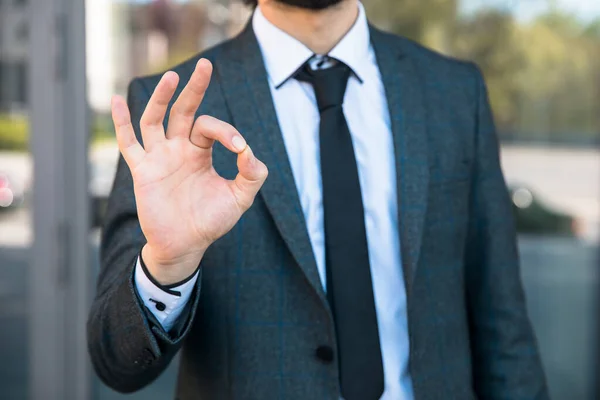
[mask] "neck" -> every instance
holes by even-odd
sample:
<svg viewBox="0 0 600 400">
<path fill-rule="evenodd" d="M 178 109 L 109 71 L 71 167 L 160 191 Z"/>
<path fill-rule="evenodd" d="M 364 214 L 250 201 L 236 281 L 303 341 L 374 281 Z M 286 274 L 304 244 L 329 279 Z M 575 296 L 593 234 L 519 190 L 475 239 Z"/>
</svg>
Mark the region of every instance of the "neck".
<svg viewBox="0 0 600 400">
<path fill-rule="evenodd" d="M 262 13 L 268 21 L 299 41 L 316 54 L 325 55 L 333 49 L 353 26 L 358 16 L 357 0 L 343 0 L 339 3 L 324 10 L 311 10 L 287 5 L 277 0 L 263 0 L 259 2 Z"/>
</svg>

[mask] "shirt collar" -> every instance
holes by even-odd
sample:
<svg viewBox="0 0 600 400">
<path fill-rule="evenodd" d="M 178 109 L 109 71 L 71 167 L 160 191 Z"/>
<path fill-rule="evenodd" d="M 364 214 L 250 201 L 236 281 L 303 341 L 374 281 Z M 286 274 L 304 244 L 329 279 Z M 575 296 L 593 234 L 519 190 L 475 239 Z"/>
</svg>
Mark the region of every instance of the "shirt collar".
<svg viewBox="0 0 600 400">
<path fill-rule="evenodd" d="M 288 79 L 309 59 L 315 54 L 303 44 L 268 21 L 261 12 L 260 7 L 257 7 L 252 18 L 253 29 L 261 50 L 267 72 L 275 87 L 279 87 Z M 366 69 L 368 65 L 370 45 L 370 36 L 368 23 L 363 5 L 358 1 L 359 14 L 355 23 L 349 31 L 335 47 L 327 55 L 348 65 L 361 81 L 366 77 Z"/>
</svg>

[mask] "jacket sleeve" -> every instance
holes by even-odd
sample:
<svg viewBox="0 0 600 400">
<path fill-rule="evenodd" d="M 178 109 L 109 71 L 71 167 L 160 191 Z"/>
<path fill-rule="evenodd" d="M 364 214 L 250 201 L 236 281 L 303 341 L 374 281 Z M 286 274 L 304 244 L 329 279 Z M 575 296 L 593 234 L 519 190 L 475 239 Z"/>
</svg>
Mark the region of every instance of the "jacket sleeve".
<svg viewBox="0 0 600 400">
<path fill-rule="evenodd" d="M 167 334 L 137 294 L 133 277 L 137 257 L 145 242 L 138 220 L 131 173 L 125 161 L 120 156 L 113 188 L 109 198 L 101 246 L 101 268 L 98 279 L 97 290 L 90 312 L 87 326 L 88 346 L 93 366 L 97 374 L 104 383 L 115 390 L 125 393 L 137 391 L 150 383 L 164 371 L 180 347 L 192 324 L 200 295 L 201 269 L 196 286 L 186 307 L 173 328 Z M 128 102 L 136 135 L 141 143 L 139 122 L 150 96 L 142 80 L 136 79 L 129 85 Z"/>
<path fill-rule="evenodd" d="M 466 253 L 466 273 L 467 295 L 473 359 L 474 385 L 478 398 L 488 400 L 513 399 L 549 399 L 546 383 L 533 330 L 527 313 L 520 272 L 513 212 L 504 178 L 500 166 L 498 142 L 485 84 L 481 72 L 474 66 L 477 85 L 477 120 L 475 168 L 472 189 L 470 222 Z"/>
</svg>

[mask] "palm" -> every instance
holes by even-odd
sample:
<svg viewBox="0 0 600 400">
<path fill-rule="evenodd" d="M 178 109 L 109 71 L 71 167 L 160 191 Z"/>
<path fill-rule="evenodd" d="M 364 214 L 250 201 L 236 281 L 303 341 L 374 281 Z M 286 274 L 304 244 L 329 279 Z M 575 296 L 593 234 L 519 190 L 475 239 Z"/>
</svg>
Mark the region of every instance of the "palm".
<svg viewBox="0 0 600 400">
<path fill-rule="evenodd" d="M 161 251 L 165 257 L 174 257 L 195 246 L 205 243 L 211 243 L 229 231 L 242 215 L 242 211 L 231 188 L 230 182 L 218 175 L 205 155 L 207 150 L 201 149 L 188 142 L 180 141 L 168 141 L 158 148 L 153 149 L 136 168 L 134 172 L 134 186 L 140 223 L 148 243 Z"/>
<path fill-rule="evenodd" d="M 267 167 L 255 158 L 250 148 L 233 126 L 208 116 L 193 119 L 210 81 L 212 67 L 208 61 L 200 60 L 190 80 L 172 107 L 166 132 L 163 123 L 167 109 L 178 83 L 178 76 L 172 72 L 165 74 L 157 86 L 140 120 L 140 129 L 144 147 L 140 145 L 135 135 L 128 108 L 123 99 L 115 96 L 112 109 L 120 150 L 132 173 L 139 222 L 147 242 L 144 250 L 148 249 L 159 270 L 166 265 L 185 264 L 186 268 L 180 274 L 186 273 L 193 263 L 180 261 L 199 260 L 207 247 L 230 230 L 250 206 L 267 176 Z M 239 173 L 233 182 L 218 176 L 212 165 L 212 148 L 214 141 L 218 141 L 231 151 L 237 153 Z M 179 274 L 170 274 L 158 270 L 171 278 Z"/>
</svg>

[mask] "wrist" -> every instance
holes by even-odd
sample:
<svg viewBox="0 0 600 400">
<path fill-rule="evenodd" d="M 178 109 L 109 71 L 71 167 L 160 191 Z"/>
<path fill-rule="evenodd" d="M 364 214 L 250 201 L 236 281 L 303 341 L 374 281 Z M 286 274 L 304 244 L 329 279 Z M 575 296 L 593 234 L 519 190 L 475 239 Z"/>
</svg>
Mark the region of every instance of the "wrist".
<svg viewBox="0 0 600 400">
<path fill-rule="evenodd" d="M 166 259 L 160 256 L 147 244 L 142 248 L 141 257 L 148 272 L 155 281 L 161 285 L 168 286 L 186 280 L 195 273 L 204 255 L 204 251 L 200 252 L 183 255 L 179 257 Z"/>
</svg>

